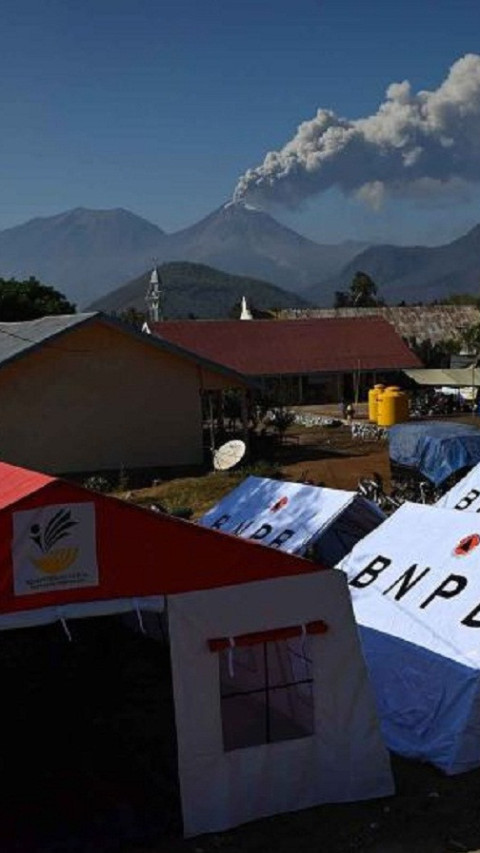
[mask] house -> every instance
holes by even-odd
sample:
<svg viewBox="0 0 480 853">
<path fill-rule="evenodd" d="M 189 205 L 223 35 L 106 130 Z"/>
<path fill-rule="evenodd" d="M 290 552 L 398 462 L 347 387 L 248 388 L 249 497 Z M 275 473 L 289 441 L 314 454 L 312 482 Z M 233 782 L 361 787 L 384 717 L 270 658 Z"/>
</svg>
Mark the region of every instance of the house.
<svg viewBox="0 0 480 853">
<path fill-rule="evenodd" d="M 203 461 L 202 398 L 205 393 L 232 388 L 246 389 L 247 382 L 233 370 L 171 342 L 144 334 L 99 312 L 41 318 L 31 321 L 0 324 L 0 458 L 9 462 L 53 472 L 78 472 L 171 466 L 198 465 Z"/>
<path fill-rule="evenodd" d="M 394 793 L 388 755 L 380 736 L 373 701 L 360 648 L 345 576 L 334 569 L 324 569 L 301 558 L 120 501 L 55 477 L 0 463 L 0 631 L 56 625 L 70 673 L 83 646 L 75 641 L 85 622 L 130 612 L 141 630 L 148 611 L 164 619 L 171 657 L 171 678 L 168 655 L 158 676 L 173 695 L 174 717 L 171 730 L 163 715 L 156 722 L 154 743 L 156 778 L 161 778 L 159 742 L 178 743 L 178 772 L 185 835 L 225 829 L 250 820 L 324 803 L 376 798 Z M 83 715 L 69 705 L 69 692 L 54 670 L 60 653 L 56 642 L 56 653 L 44 657 L 45 678 L 54 674 L 44 708 L 37 707 L 31 695 L 22 711 L 24 722 L 9 729 L 7 742 L 19 736 L 23 750 L 21 792 L 34 773 L 39 789 L 49 777 L 49 763 L 34 767 L 38 748 L 45 742 L 50 758 L 61 742 L 69 753 L 75 750 L 94 705 Z M 55 784 L 47 792 L 48 805 L 54 810 L 63 786 Z M 125 741 L 131 740 L 132 712 L 123 723 Z M 79 788 L 96 784 L 88 766 Z M 105 737 L 113 737 L 122 720 L 116 717 L 116 724 L 106 729 Z M 157 790 L 158 812 L 165 808 L 164 790 Z M 115 631 L 116 656 L 121 658 L 121 632 Z M 103 651 L 92 646 L 91 669 Z M 70 723 L 70 741 L 61 740 L 65 723 Z M 43 642 L 45 633 L 31 637 L 34 648 Z M 5 755 L 10 745 L 0 747 L 3 769 Z M 125 630 L 133 630 L 120 615 Z M 122 684 L 115 692 L 121 702 Z"/>
<path fill-rule="evenodd" d="M 413 354 L 388 322 L 378 317 L 350 318 L 283 320 L 169 321 L 149 324 L 150 331 L 161 340 L 184 347 L 204 357 L 226 366 L 249 379 L 260 381 L 265 390 L 280 386 L 288 402 L 322 402 L 364 396 L 367 388 L 379 381 L 388 382 L 400 369 L 421 366 L 417 357 Z"/>
</svg>

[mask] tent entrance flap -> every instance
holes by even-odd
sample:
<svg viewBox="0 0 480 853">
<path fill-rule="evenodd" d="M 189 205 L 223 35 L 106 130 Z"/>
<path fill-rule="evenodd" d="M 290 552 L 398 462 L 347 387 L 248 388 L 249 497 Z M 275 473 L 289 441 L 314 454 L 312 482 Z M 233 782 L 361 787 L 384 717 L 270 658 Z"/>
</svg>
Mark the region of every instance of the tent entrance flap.
<svg viewBox="0 0 480 853">
<path fill-rule="evenodd" d="M 3 793 L 3 809 L 0 827 L 0 850 L 19 849 L 70 849 L 73 837 L 81 849 L 106 842 L 143 845 L 145 838 L 181 824 L 173 698 L 169 652 L 167 645 L 142 634 L 134 613 L 127 625 L 123 615 L 72 620 L 68 625 L 73 639 L 70 643 L 58 623 L 0 633 L 0 674 L 2 686 L 2 723 L 8 736 L 3 738 L 0 754 L 3 772 L 8 781 Z M 149 614 L 146 622 L 160 619 L 156 614 Z"/>
</svg>

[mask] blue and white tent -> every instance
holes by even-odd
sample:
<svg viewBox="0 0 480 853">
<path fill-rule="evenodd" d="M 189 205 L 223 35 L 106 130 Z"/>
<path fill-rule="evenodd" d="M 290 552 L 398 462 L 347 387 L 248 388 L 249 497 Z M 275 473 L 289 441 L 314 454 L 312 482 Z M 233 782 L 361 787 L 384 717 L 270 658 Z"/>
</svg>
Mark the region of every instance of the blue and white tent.
<svg viewBox="0 0 480 853">
<path fill-rule="evenodd" d="M 400 423 L 392 427 L 388 430 L 389 455 L 392 462 L 419 471 L 433 483 L 439 485 L 456 472 L 472 467 L 480 462 L 480 431 L 472 424 L 463 424 L 437 421 Z"/>
<path fill-rule="evenodd" d="M 327 566 L 332 567 L 349 552 L 358 541 L 384 521 L 385 515 L 376 505 L 354 492 L 250 476 L 204 515 L 199 521 L 201 525 L 255 540 L 287 552 L 302 555 L 310 548 L 316 560 Z"/>
<path fill-rule="evenodd" d="M 389 749 L 408 757 L 428 761 L 450 774 L 455 774 L 480 766 L 480 516 L 429 506 L 405 503 L 377 529 L 360 541 L 337 567 L 347 574 L 369 673 L 375 693 L 383 734 Z"/>
<path fill-rule="evenodd" d="M 435 506 L 441 508 L 446 508 L 464 510 L 471 512 L 480 512 L 480 463 L 470 470 L 468 474 L 457 483 L 436 502 Z"/>
</svg>

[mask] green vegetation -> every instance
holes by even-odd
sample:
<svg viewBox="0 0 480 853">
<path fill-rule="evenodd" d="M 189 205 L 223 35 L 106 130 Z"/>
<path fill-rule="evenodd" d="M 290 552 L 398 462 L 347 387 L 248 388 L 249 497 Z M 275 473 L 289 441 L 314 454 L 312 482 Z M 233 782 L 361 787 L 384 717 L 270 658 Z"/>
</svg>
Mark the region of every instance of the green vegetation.
<svg viewBox="0 0 480 853">
<path fill-rule="evenodd" d="M 411 350 L 418 356 L 424 367 L 429 368 L 448 368 L 450 365 L 450 359 L 451 355 L 459 352 L 462 345 L 460 339 L 448 339 L 433 343 L 429 338 L 419 341 L 414 337 L 410 338 L 406 338 L 405 341 Z"/>
<path fill-rule="evenodd" d="M 34 276 L 21 282 L 14 279 L 0 279 L 0 322 L 16 322 L 36 319 L 45 316 L 75 313 L 76 307 L 66 299 L 64 295 L 52 287 L 41 284 Z"/>
<path fill-rule="evenodd" d="M 353 277 L 348 291 L 336 291 L 335 296 L 334 308 L 348 307 L 372 307 L 384 305 L 384 301 L 378 297 L 376 284 L 369 275 L 361 271 L 357 271 Z"/>
<path fill-rule="evenodd" d="M 228 493 L 238 486 L 249 475 L 274 478 L 280 476 L 280 469 L 274 464 L 260 461 L 252 465 L 242 467 L 230 472 L 212 472 L 204 476 L 198 477 L 178 478 L 147 488 L 129 492 L 115 492 L 115 496 L 124 498 L 144 507 L 159 504 L 168 512 L 174 514 L 188 507 L 193 511 L 192 519 L 198 519 Z"/>
</svg>

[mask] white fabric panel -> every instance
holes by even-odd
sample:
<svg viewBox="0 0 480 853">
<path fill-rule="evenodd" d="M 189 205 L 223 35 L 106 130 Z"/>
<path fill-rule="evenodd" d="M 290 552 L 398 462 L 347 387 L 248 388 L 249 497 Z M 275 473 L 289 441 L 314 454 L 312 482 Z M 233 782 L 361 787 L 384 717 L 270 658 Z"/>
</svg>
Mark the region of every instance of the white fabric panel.
<svg viewBox="0 0 480 853">
<path fill-rule="evenodd" d="M 369 509 L 365 516 L 371 517 L 369 529 L 381 522 L 384 517 L 382 512 L 352 492 L 250 476 L 203 516 L 198 522 L 204 526 L 218 529 L 246 538 L 256 538 L 266 544 L 287 552 L 302 554 L 311 542 L 317 541 L 323 534 L 347 508 L 354 506 L 354 514 L 362 516 L 362 505 Z M 336 552 L 335 559 L 326 563 L 332 566 L 340 556 Z M 343 547 L 342 556 L 347 549 Z"/>
<path fill-rule="evenodd" d="M 470 667 L 480 666 L 480 575 L 478 568 L 480 553 L 480 519 L 473 514 L 423 505 L 405 503 L 388 520 L 359 542 L 338 565 L 348 576 L 356 618 L 359 624 L 399 637 Z M 462 541 L 471 537 L 477 544 L 467 553 L 456 553 Z"/>
<path fill-rule="evenodd" d="M 388 756 L 381 738 L 355 625 L 345 577 L 334 569 L 315 573 L 172 596 L 167 598 L 177 727 L 179 770 L 185 835 L 189 836 L 205 832 L 222 830 L 263 816 L 309 807 L 322 802 L 338 802 L 384 796 L 394 792 Z M 329 627 L 327 634 L 307 637 L 307 648 L 313 663 L 314 735 L 224 752 L 223 746 L 218 653 L 209 652 L 208 639 L 302 624 L 319 619 L 325 620 Z"/>
<path fill-rule="evenodd" d="M 0 630 L 40 626 L 58 621 L 95 616 L 103 616 L 132 611 L 154 611 L 159 613 L 164 610 L 165 600 L 164 596 L 157 596 L 134 599 L 116 599 L 83 603 L 66 604 L 55 607 L 49 607 L 0 615 Z"/>
<path fill-rule="evenodd" d="M 457 509 L 472 512 L 480 512 L 480 464 L 474 467 L 470 472 L 448 491 L 436 502 L 435 506 L 441 508 Z"/>
</svg>

